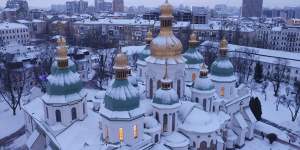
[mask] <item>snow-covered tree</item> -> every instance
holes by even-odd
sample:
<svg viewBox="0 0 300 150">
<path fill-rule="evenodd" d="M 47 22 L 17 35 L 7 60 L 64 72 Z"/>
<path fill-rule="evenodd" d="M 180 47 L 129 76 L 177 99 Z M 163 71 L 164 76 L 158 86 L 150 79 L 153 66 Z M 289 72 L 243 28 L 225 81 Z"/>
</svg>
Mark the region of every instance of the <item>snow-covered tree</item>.
<svg viewBox="0 0 300 150">
<path fill-rule="evenodd" d="M 257 62 L 255 68 L 254 78 L 257 83 L 261 83 L 263 78 L 263 66 L 259 63 L 261 62 Z"/>
<path fill-rule="evenodd" d="M 258 97 L 254 98 L 255 97 L 251 97 L 249 104 L 251 110 L 255 117 L 258 121 L 261 120 L 262 112 L 261 102 L 260 101 Z"/>
<path fill-rule="evenodd" d="M 300 106 L 300 83 L 299 81 L 295 83 L 294 86 L 294 95 L 287 101 L 287 105 L 290 111 L 291 115 L 292 121 L 295 121 L 297 118 L 299 112 Z"/>
<path fill-rule="evenodd" d="M 18 107 L 21 109 L 20 105 L 22 96 L 26 82 L 25 71 L 23 67 L 18 69 L 19 70 L 14 70 L 11 63 L 10 62 L 13 57 L 10 56 L 6 54 L 0 54 L 0 65 L 1 63 L 0 70 L 1 74 L 0 83 L 3 86 L 0 86 L 0 95 L 3 100 L 7 103 L 12 110 L 13 111 L 13 115 L 16 115 L 16 111 Z"/>
<path fill-rule="evenodd" d="M 268 77 L 272 84 L 273 86 L 274 94 L 277 98 L 279 90 L 282 83 L 286 81 L 285 76 L 287 72 L 288 68 L 287 67 L 288 61 L 280 58 L 278 58 L 275 63 L 275 65 L 272 69 L 270 74 L 269 77 Z"/>
</svg>

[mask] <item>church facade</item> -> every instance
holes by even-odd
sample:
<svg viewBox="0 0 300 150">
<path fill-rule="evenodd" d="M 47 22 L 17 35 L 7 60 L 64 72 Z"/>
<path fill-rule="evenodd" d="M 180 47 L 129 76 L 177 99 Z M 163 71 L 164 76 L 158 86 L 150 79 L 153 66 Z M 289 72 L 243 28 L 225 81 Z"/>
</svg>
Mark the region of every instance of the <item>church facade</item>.
<svg viewBox="0 0 300 150">
<path fill-rule="evenodd" d="M 195 34 L 190 35 L 190 48 L 182 55 L 182 45 L 172 32 L 173 7 L 166 1 L 161 7 L 161 30 L 159 35 L 153 39 L 150 30 L 146 37 L 147 45 L 143 52 L 139 53 L 137 72 L 132 74 L 128 62 L 128 56 L 120 51 L 116 56 L 114 66 L 115 76 L 105 92 L 98 111 L 93 110 L 92 103 L 88 103 L 87 99 L 88 93 L 83 89 L 81 80 L 72 62 L 67 56 L 64 39 L 59 39 L 58 43 L 57 58 L 53 65 L 51 74 L 48 78 L 49 83 L 45 95 L 23 106 L 25 114 L 26 126 L 26 134 L 28 138 L 27 147 L 34 150 L 51 149 L 61 149 L 65 150 L 72 149 L 84 150 L 115 149 L 138 150 L 142 149 L 179 150 L 219 150 L 240 148 L 245 145 L 245 141 L 253 139 L 256 120 L 249 107 L 250 93 L 246 87 L 236 87 L 233 66 L 227 55 L 228 43 L 225 38 L 220 42 L 219 55 L 210 68 L 203 63 L 203 57 L 196 49 L 198 42 Z"/>
</svg>

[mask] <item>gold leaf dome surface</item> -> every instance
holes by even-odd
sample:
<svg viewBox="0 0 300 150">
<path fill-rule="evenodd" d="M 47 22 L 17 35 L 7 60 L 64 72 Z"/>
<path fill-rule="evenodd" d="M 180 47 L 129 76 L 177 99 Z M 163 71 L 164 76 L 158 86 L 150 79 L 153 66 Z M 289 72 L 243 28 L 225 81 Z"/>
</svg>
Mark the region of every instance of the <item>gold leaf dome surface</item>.
<svg viewBox="0 0 300 150">
<path fill-rule="evenodd" d="M 115 67 L 118 68 L 126 68 L 127 69 L 128 62 L 128 58 L 127 57 L 124 53 L 120 52 L 121 53 L 118 53 L 115 59 Z"/>
<path fill-rule="evenodd" d="M 158 36 L 152 40 L 150 47 L 152 56 L 162 58 L 166 58 L 175 57 L 181 55 L 183 47 L 181 41 L 176 37 L 175 36 L 172 31 L 172 26 L 173 14 L 172 16 L 173 7 L 167 1 L 161 6 L 160 27 L 160 32 Z"/>
</svg>

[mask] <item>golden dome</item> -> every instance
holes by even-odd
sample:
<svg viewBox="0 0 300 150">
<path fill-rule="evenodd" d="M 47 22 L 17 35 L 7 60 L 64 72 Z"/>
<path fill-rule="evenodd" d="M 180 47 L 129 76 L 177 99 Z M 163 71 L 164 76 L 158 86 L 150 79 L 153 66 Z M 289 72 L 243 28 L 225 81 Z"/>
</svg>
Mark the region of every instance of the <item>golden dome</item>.
<svg viewBox="0 0 300 150">
<path fill-rule="evenodd" d="M 57 42 L 58 46 L 57 51 L 57 58 L 56 58 L 58 62 L 58 65 L 60 68 L 64 68 L 68 66 L 68 62 L 67 51 L 66 41 L 64 37 L 60 36 L 62 37 L 58 38 Z"/>
<path fill-rule="evenodd" d="M 123 52 L 119 52 L 121 53 L 118 53 L 115 59 L 115 68 L 124 69 L 122 68 L 127 69 L 128 61 L 127 54 L 126 56 Z"/>
<path fill-rule="evenodd" d="M 201 63 L 203 64 L 200 64 L 201 69 L 200 72 L 200 77 L 206 77 L 208 74 L 208 70 L 206 65 L 204 64 L 206 63 Z"/>
<path fill-rule="evenodd" d="M 222 56 L 226 56 L 227 54 L 228 46 L 228 42 L 224 36 L 220 43 L 220 47 L 219 45 L 220 49 L 220 55 Z"/>
<path fill-rule="evenodd" d="M 145 40 L 147 42 L 151 42 L 153 40 L 153 36 L 151 31 L 149 30 L 147 33 Z"/>
<path fill-rule="evenodd" d="M 220 43 L 220 48 L 223 49 L 227 49 L 228 45 L 228 41 L 226 40 L 225 36 L 224 36 Z"/>
<path fill-rule="evenodd" d="M 162 17 L 167 16 L 172 16 L 173 12 L 173 6 L 167 2 L 169 1 L 167 0 L 166 0 L 164 4 L 163 5 L 162 4 L 160 8 L 161 14 L 161 16 L 164 16 Z"/>
<path fill-rule="evenodd" d="M 167 0 L 161 7 L 161 11 L 160 22 L 161 23 L 160 28 L 160 32 L 158 36 L 152 40 L 150 47 L 151 51 L 151 55 L 155 57 L 166 58 L 179 56 L 181 54 L 182 50 L 182 45 L 181 41 L 177 38 L 175 36 L 173 33 L 172 28 L 172 22 L 173 18 L 172 13 L 173 10 L 172 5 L 170 5 Z"/>
<path fill-rule="evenodd" d="M 189 42 L 190 46 L 192 46 L 197 44 L 200 42 L 197 40 L 197 36 L 194 31 L 190 36 L 190 38 Z"/>
</svg>

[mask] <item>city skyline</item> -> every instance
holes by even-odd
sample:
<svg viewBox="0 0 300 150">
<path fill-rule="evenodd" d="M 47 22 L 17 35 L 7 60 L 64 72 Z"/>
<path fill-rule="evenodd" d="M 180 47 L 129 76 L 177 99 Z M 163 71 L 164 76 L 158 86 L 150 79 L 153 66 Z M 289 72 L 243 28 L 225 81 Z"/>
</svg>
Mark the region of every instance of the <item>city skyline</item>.
<svg viewBox="0 0 300 150">
<path fill-rule="evenodd" d="M 187 4 L 185 0 L 169 0 L 170 3 L 178 7 L 181 3 L 182 4 L 190 6 L 207 6 L 211 8 L 212 8 L 217 4 L 225 4 L 229 6 L 231 6 L 240 7 L 242 3 L 242 0 L 195 0 L 186 0 L 190 3 Z M 296 2 L 299 0 L 284 0 L 286 1 L 280 0 L 264 0 L 263 7 L 276 8 L 276 7 L 280 8 L 285 7 L 291 7 L 300 6 L 299 2 Z M 151 7 L 157 7 L 166 0 L 144 0 L 142 4 L 139 0 L 125 0 L 125 6 L 136 6 L 143 5 Z M 33 7 L 48 8 L 53 4 L 63 4 L 67 1 L 71 1 L 69 0 L 52 0 L 47 2 L 39 0 L 27 0 L 30 6 Z M 1 0 L 0 3 L 0 7 L 5 7 L 5 4 L 7 0 Z M 89 6 L 94 5 L 94 0 L 85 0 L 89 2 Z M 105 0 L 108 1 L 113 1 L 111 0 Z"/>
</svg>

